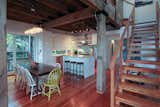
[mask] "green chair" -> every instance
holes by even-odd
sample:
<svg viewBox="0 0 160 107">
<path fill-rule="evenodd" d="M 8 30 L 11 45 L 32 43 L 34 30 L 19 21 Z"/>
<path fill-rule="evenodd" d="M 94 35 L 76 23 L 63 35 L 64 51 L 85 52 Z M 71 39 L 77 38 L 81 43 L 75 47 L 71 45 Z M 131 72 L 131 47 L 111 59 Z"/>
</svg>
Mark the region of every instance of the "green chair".
<svg viewBox="0 0 160 107">
<path fill-rule="evenodd" d="M 61 71 L 58 67 L 57 69 L 53 69 L 48 76 L 48 79 L 44 84 L 42 92 L 42 95 L 44 95 L 48 96 L 48 100 L 50 100 L 51 96 L 54 92 L 58 92 L 59 94 L 60 95 L 61 95 L 60 86 Z"/>
</svg>

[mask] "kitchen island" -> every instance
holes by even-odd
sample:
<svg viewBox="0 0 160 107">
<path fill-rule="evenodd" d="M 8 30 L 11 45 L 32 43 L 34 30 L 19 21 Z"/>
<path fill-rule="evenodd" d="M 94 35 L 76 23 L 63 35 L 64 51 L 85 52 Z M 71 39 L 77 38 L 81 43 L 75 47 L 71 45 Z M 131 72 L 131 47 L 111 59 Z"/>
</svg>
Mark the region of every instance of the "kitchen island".
<svg viewBox="0 0 160 107">
<path fill-rule="evenodd" d="M 79 66 L 76 64 L 81 63 L 84 65 L 80 65 L 84 67 L 82 67 L 82 71 L 81 75 L 85 78 L 87 78 L 93 75 L 94 75 L 94 62 L 95 60 L 93 56 L 81 55 L 76 55 L 72 56 L 63 56 L 63 66 L 64 64 L 63 69 L 64 72 L 68 72 L 73 73 L 73 69 L 72 69 L 73 67 L 75 72 L 80 69 L 81 69 L 80 66 Z M 69 62 L 67 66 L 68 68 L 69 66 L 69 71 L 66 71 L 66 61 L 70 61 Z M 76 65 L 74 66 L 73 64 L 74 64 Z M 75 62 L 73 63 L 71 62 Z M 77 75 L 79 75 L 78 73 Z"/>
</svg>

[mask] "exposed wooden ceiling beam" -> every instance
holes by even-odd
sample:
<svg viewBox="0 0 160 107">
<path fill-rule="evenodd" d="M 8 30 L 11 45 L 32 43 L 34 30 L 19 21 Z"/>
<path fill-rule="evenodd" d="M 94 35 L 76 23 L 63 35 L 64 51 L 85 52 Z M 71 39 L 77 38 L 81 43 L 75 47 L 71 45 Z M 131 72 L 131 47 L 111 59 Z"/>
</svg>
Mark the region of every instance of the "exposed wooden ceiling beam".
<svg viewBox="0 0 160 107">
<path fill-rule="evenodd" d="M 56 27 L 61 26 L 67 24 L 73 23 L 78 21 L 90 18 L 94 16 L 94 11 L 92 9 L 88 8 L 81 10 L 70 14 L 64 15 L 66 16 L 61 17 L 49 22 L 44 24 L 43 26 L 46 28 Z"/>
<path fill-rule="evenodd" d="M 81 2 L 88 6 L 92 8 L 92 9 L 99 10 L 95 3 L 93 2 L 95 1 L 89 0 L 80 0 Z"/>
<path fill-rule="evenodd" d="M 106 13 L 107 14 L 113 11 L 111 11 L 112 9 L 108 3 L 107 3 L 103 0 L 79 0 L 84 3 L 90 7 L 97 10 L 98 11 L 102 11 Z"/>
<path fill-rule="evenodd" d="M 113 12 L 115 12 L 113 8 L 114 7 L 110 7 L 112 6 L 108 3 L 107 5 L 106 2 L 103 0 L 80 0 L 80 1 L 89 6 L 89 7 L 98 11 L 102 11 L 109 15 L 107 18 L 111 20 L 111 24 L 112 23 L 115 25 L 119 25 L 117 24 L 116 23 L 115 19 L 113 19 L 114 15 L 113 17 L 112 14 L 116 14 Z M 109 13 L 112 13 L 111 16 Z"/>
<path fill-rule="evenodd" d="M 68 8 L 62 5 L 64 4 L 60 4 L 58 3 L 54 0 L 54 3 L 50 1 L 46 0 L 40 0 L 38 1 L 44 5 L 48 6 L 50 8 L 55 10 L 64 14 L 67 14 L 68 13 L 67 9 Z"/>
<path fill-rule="evenodd" d="M 105 12 L 105 7 L 107 4 L 102 0 L 80 0 L 81 2 L 85 4 L 94 9 L 102 11 L 103 9 Z"/>
</svg>

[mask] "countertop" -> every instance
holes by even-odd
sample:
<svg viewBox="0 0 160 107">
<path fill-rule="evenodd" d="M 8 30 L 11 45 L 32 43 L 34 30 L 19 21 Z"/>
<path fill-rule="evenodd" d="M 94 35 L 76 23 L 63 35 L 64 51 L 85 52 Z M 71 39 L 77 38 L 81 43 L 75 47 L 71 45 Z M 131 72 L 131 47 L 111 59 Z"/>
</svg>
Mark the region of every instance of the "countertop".
<svg viewBox="0 0 160 107">
<path fill-rule="evenodd" d="M 76 57 L 85 58 L 92 57 L 94 56 L 88 55 L 63 55 L 66 56 L 72 57 Z"/>
</svg>

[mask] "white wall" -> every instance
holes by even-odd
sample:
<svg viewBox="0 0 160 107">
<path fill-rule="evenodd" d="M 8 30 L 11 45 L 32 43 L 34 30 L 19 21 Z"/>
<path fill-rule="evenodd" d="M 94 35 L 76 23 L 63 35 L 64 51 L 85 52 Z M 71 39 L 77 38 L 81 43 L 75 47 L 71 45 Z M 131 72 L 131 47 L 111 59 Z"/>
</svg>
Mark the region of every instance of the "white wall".
<svg viewBox="0 0 160 107">
<path fill-rule="evenodd" d="M 55 58 L 52 54 L 53 49 L 54 50 L 69 49 L 75 49 L 77 47 L 75 42 L 71 42 L 75 40 L 75 37 L 71 35 L 67 34 L 54 33 L 49 31 L 44 30 L 43 32 L 32 36 L 36 37 L 34 39 L 34 48 L 35 46 L 34 53 L 35 58 L 34 60 L 38 62 L 47 64 L 51 65 L 54 64 L 56 59 Z M 24 32 L 26 30 L 34 26 L 35 25 L 19 22 L 11 20 L 8 20 L 7 23 L 7 31 L 8 33 L 19 34 L 25 35 Z"/>
<path fill-rule="evenodd" d="M 54 41 L 54 45 L 53 49 L 56 50 L 70 50 L 78 48 L 77 47 L 75 39 L 75 37 L 70 35 L 62 34 L 55 34 Z"/>
<path fill-rule="evenodd" d="M 33 51 L 34 61 L 41 63 L 43 62 L 43 37 L 42 33 L 38 33 L 40 34 L 36 34 L 36 36 L 34 35 L 33 47 L 34 47 Z"/>
<path fill-rule="evenodd" d="M 24 32 L 26 30 L 34 26 L 35 25 L 29 24 L 28 24 L 16 21 L 11 20 L 7 20 L 7 32 L 9 32 L 15 34 L 20 34 L 25 35 Z"/>
<path fill-rule="evenodd" d="M 53 65 L 54 64 L 56 59 L 54 58 L 56 57 L 53 57 L 52 53 L 54 46 L 54 41 L 53 43 L 55 35 L 54 36 L 52 32 L 44 31 L 43 34 L 43 62 L 46 64 Z"/>
<path fill-rule="evenodd" d="M 123 2 L 123 17 L 125 18 L 129 18 L 130 15 L 132 10 L 133 6 L 125 2 Z M 127 0 L 130 2 L 134 4 L 135 2 L 135 0 Z"/>
<path fill-rule="evenodd" d="M 140 7 L 137 7 L 135 10 L 135 22 L 138 22 L 136 23 L 141 22 L 156 20 L 156 13 L 155 0 L 153 4 L 152 4 Z"/>
</svg>

